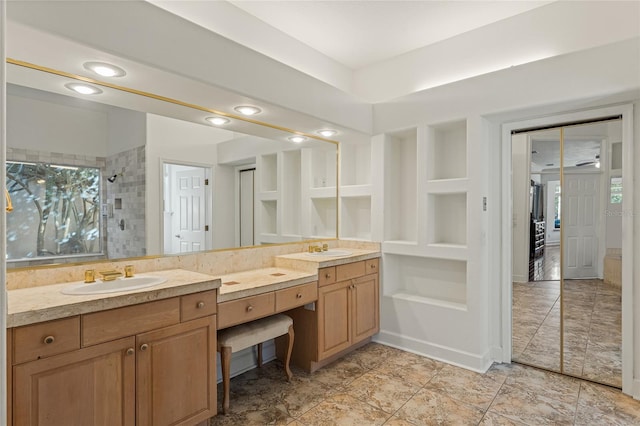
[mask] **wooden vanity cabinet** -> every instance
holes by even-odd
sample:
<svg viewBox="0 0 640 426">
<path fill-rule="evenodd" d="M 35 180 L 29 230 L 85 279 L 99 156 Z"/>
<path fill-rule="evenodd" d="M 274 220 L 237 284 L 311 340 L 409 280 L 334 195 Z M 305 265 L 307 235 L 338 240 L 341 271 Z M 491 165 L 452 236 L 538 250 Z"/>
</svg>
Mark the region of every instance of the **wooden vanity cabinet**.
<svg viewBox="0 0 640 426">
<path fill-rule="evenodd" d="M 314 371 L 344 354 L 357 347 L 379 331 L 379 259 L 372 259 L 321 269 L 317 276 L 325 278 L 319 282 L 318 300 L 314 311 L 306 308 L 300 308 L 287 312 L 293 317 L 296 336 L 292 357 L 294 363 L 309 371 Z"/>
<path fill-rule="evenodd" d="M 217 414 L 216 386 L 216 307 L 214 290 L 212 300 L 210 291 L 135 305 L 11 329 L 13 353 L 12 409 L 13 425 L 193 425 Z M 77 340 L 80 348 L 49 356 L 38 347 L 42 335 L 53 336 L 55 341 L 71 346 Z M 28 351 L 22 349 L 23 344 L 15 336 L 34 336 Z M 25 362 L 19 362 L 14 355 L 23 353 L 30 355 Z M 67 335 L 74 332 L 76 324 L 82 324 L 80 335 Z M 54 344 L 43 342 L 44 349 Z"/>
</svg>

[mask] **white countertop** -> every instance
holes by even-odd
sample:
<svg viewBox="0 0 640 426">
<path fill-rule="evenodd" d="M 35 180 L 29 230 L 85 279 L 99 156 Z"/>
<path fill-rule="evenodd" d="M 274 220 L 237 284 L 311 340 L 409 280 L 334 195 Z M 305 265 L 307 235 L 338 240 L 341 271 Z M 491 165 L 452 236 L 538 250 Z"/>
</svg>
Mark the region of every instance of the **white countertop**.
<svg viewBox="0 0 640 426">
<path fill-rule="evenodd" d="M 84 295 L 66 295 L 61 293 L 61 289 L 72 283 L 63 283 L 8 291 L 8 304 L 7 327 L 14 327 L 81 314 L 109 309 L 194 293 L 219 288 L 221 284 L 221 279 L 209 275 L 185 270 L 176 269 L 142 273 L 140 276 L 160 276 L 168 279 L 164 283 L 151 287 L 115 293 Z"/>
</svg>

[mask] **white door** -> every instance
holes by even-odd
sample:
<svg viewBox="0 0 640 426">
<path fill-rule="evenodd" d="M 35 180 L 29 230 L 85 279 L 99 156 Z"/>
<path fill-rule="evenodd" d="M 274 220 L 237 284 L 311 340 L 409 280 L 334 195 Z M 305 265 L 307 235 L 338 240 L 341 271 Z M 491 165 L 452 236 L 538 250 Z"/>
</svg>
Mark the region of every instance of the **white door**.
<svg viewBox="0 0 640 426">
<path fill-rule="evenodd" d="M 172 253 L 181 253 L 205 250 L 206 236 L 205 232 L 206 220 L 205 183 L 205 169 L 200 167 L 191 167 L 186 170 L 176 171 L 173 175 L 174 188 L 173 205 L 172 235 L 173 235 Z"/>
<path fill-rule="evenodd" d="M 562 215 L 561 226 L 563 230 L 564 246 L 564 279 L 596 278 L 598 274 L 598 265 L 599 199 L 600 173 L 565 173 L 562 194 Z"/>
<path fill-rule="evenodd" d="M 251 246 L 255 245 L 254 238 L 254 181 L 255 169 L 248 169 L 246 170 L 241 170 L 239 174 L 240 178 L 240 192 L 239 196 L 240 202 L 240 206 L 239 210 L 240 216 L 240 247 Z"/>
</svg>

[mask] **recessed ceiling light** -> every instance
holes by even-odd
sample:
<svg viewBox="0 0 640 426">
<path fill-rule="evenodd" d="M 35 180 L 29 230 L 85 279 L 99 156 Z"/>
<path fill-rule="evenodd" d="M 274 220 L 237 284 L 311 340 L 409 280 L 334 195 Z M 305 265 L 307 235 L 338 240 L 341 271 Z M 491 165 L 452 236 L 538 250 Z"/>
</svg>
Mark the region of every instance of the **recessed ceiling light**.
<svg viewBox="0 0 640 426">
<path fill-rule="evenodd" d="M 229 119 L 222 117 L 208 117 L 204 120 L 206 120 L 210 123 L 217 126 L 221 126 L 229 123 L 230 121 Z"/>
<path fill-rule="evenodd" d="M 125 70 L 121 68 L 114 65 L 102 62 L 85 62 L 83 65 L 85 69 L 93 72 L 101 76 L 108 77 L 121 77 L 127 74 L 126 73 Z"/>
<path fill-rule="evenodd" d="M 291 142 L 298 143 L 300 143 L 306 141 L 307 139 L 306 137 L 298 135 L 294 136 L 292 136 L 288 138 Z"/>
<path fill-rule="evenodd" d="M 234 110 L 244 115 L 250 116 L 258 114 L 262 111 L 260 108 L 253 106 L 245 105 L 241 105 L 243 106 L 238 106 L 234 108 Z"/>
<path fill-rule="evenodd" d="M 331 137 L 337 134 L 337 131 L 332 129 L 324 129 L 317 131 L 318 134 L 324 137 Z"/>
<path fill-rule="evenodd" d="M 99 94 L 103 91 L 99 88 L 91 85 L 78 83 L 68 83 L 64 85 L 67 88 L 78 93 L 86 95 L 90 95 Z"/>
</svg>

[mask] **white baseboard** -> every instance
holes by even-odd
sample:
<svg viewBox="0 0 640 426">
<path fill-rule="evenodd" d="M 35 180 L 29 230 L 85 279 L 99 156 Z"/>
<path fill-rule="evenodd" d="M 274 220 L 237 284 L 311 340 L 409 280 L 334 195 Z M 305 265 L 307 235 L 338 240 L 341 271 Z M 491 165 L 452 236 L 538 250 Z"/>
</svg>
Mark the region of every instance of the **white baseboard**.
<svg viewBox="0 0 640 426">
<path fill-rule="evenodd" d="M 491 350 L 489 350 L 484 354 L 474 354 L 406 336 L 400 335 L 396 333 L 381 330 L 379 334 L 373 337 L 373 341 L 420 355 L 477 372 L 482 373 L 486 372 L 492 364 Z"/>
<path fill-rule="evenodd" d="M 635 379 L 633 380 L 632 393 L 632 397 L 637 400 L 640 400 L 640 379 Z"/>
<path fill-rule="evenodd" d="M 234 377 L 252 369 L 257 367 L 257 349 L 254 347 L 250 347 L 233 354 L 232 354 L 230 377 Z M 263 342 L 263 363 L 270 362 L 276 358 L 274 340 Z M 217 382 L 222 382 L 222 377 L 219 352 L 217 358 Z"/>
</svg>

